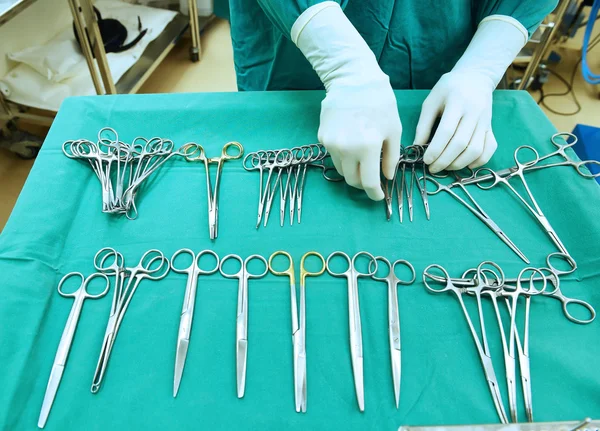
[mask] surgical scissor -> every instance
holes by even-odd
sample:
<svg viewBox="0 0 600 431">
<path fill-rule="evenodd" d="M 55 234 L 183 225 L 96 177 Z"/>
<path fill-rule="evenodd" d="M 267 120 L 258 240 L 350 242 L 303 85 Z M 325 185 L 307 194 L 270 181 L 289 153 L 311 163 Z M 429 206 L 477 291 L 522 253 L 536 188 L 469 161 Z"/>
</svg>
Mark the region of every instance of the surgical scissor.
<svg viewBox="0 0 600 431">
<path fill-rule="evenodd" d="M 294 384 L 295 406 L 297 412 L 306 412 L 307 406 L 306 339 L 306 314 L 305 285 L 307 276 L 317 276 L 322 274 L 325 269 L 325 261 L 319 253 L 313 251 L 303 254 L 300 265 L 300 289 L 299 306 L 297 303 L 297 295 L 295 281 L 295 274 L 292 256 L 284 251 L 276 251 L 270 257 L 268 263 L 269 269 L 274 275 L 281 276 L 288 276 L 290 283 L 291 313 L 293 350 Z M 322 268 L 318 271 L 314 272 L 310 271 L 305 268 L 305 259 L 310 256 L 316 256 L 322 261 Z M 279 255 L 285 256 L 289 261 L 289 265 L 287 269 L 283 271 L 278 271 L 274 269 L 272 262 L 274 258 Z"/>
<path fill-rule="evenodd" d="M 373 256 L 369 253 L 364 251 L 359 252 L 352 258 L 340 251 L 336 251 L 329 255 L 326 262 L 326 268 L 329 274 L 335 277 L 343 277 L 347 279 L 348 297 L 349 325 L 350 348 L 356 396 L 360 411 L 364 411 L 364 390 L 363 367 L 363 350 L 362 335 L 358 289 L 358 277 L 370 277 L 377 272 L 377 262 Z M 341 256 L 347 261 L 348 267 L 345 271 L 337 272 L 332 269 L 331 260 L 336 256 Z M 360 272 L 355 266 L 356 260 L 361 256 L 365 256 L 370 259 L 369 264 L 369 272 Z"/>
<path fill-rule="evenodd" d="M 66 364 L 84 302 L 87 299 L 98 299 L 106 295 L 110 288 L 110 283 L 108 278 L 105 274 L 99 273 L 95 273 L 87 277 L 78 272 L 71 272 L 62 277 L 57 288 L 59 294 L 64 297 L 74 299 L 73 304 L 63 331 L 52 367 L 41 410 L 38 422 L 38 428 L 44 428 L 58 389 Z M 99 277 L 105 279 L 106 285 L 103 291 L 97 294 L 89 294 L 88 287 L 92 280 Z M 64 292 L 63 285 L 65 281 L 74 276 L 81 278 L 79 287 L 73 292 Z"/>
<path fill-rule="evenodd" d="M 443 184 L 430 175 L 430 176 L 425 179 L 426 183 L 422 185 L 425 189 L 428 184 L 432 184 L 436 187 L 433 190 L 427 189 L 427 194 L 434 195 L 443 191 L 449 194 L 455 199 L 462 204 L 490 229 L 516 254 L 526 263 L 530 262 L 527 258 L 505 233 L 482 208 L 468 191 L 464 185 L 459 182 L 448 185 Z M 459 187 L 465 194 L 471 203 L 468 202 L 457 194 L 453 189 L 455 187 Z"/>
<path fill-rule="evenodd" d="M 169 259 L 160 251 L 155 249 L 149 250 L 142 256 L 138 264 L 133 267 L 125 267 L 123 257 L 119 252 L 109 247 L 101 249 L 95 256 L 94 265 L 97 271 L 115 276 L 115 286 L 111 309 L 98 361 L 91 388 L 91 393 L 97 393 L 101 386 L 116 337 L 124 315 L 136 290 L 143 279 L 154 280 L 160 280 L 168 274 L 170 268 Z M 128 278 L 127 285 L 123 282 Z"/>
<path fill-rule="evenodd" d="M 375 273 L 371 276 L 373 279 L 386 282 L 388 287 L 388 329 L 392 374 L 396 407 L 399 408 L 401 375 L 401 351 L 400 322 L 397 285 L 407 285 L 411 284 L 415 281 L 416 275 L 414 268 L 407 260 L 399 259 L 392 263 L 386 258 L 381 256 L 377 256 L 374 261 L 383 262 L 387 266 L 389 271 L 386 276 L 380 276 Z M 403 280 L 398 277 L 395 272 L 397 266 L 400 265 L 407 267 L 412 274 L 410 280 Z"/>
<path fill-rule="evenodd" d="M 427 290 L 432 293 L 452 292 L 458 300 L 472 335 L 484 372 L 493 401 L 498 415 L 502 423 L 508 423 L 508 419 L 504 409 L 498 383 L 492 361 L 486 333 L 481 297 L 484 285 L 479 284 L 471 288 L 459 287 L 453 284 L 452 280 L 446 270 L 440 265 L 435 264 L 427 266 L 423 273 L 423 282 Z M 476 297 L 481 334 L 481 340 L 473 324 L 463 299 L 462 294 L 471 293 Z M 442 287 L 436 288 L 430 284 L 430 280 L 439 282 L 441 277 L 442 283 Z M 442 277 L 436 276 L 431 274 L 431 270 L 436 270 L 442 273 Z"/>
<path fill-rule="evenodd" d="M 236 373 L 237 393 L 238 399 L 244 396 L 245 389 L 247 362 L 248 332 L 248 280 L 254 278 L 262 278 L 268 273 L 269 269 L 268 263 L 266 259 L 259 255 L 250 255 L 244 261 L 239 255 L 231 254 L 222 258 L 219 264 L 219 270 L 223 277 L 238 279 L 238 295 L 237 308 L 236 331 Z M 265 269 L 262 273 L 254 274 L 248 270 L 248 263 L 254 259 L 258 259 L 264 263 Z M 238 272 L 234 273 L 225 272 L 223 268 L 224 263 L 230 259 L 237 260 L 240 264 L 240 268 Z"/>
<path fill-rule="evenodd" d="M 219 258 L 217 254 L 210 250 L 204 250 L 195 255 L 192 250 L 183 248 L 174 253 L 171 259 L 171 268 L 174 272 L 187 274 L 187 279 L 178 333 L 175 362 L 173 389 L 173 397 L 177 396 L 188 351 L 194 314 L 197 287 L 199 275 L 209 275 L 215 273 L 219 267 Z M 192 260 L 191 264 L 186 268 L 180 268 L 175 265 L 176 258 L 182 254 L 187 254 L 191 256 Z M 214 268 L 205 270 L 200 267 L 202 256 L 210 255 L 214 257 L 216 261 Z"/>
<path fill-rule="evenodd" d="M 185 155 L 186 160 L 191 161 L 195 161 L 199 160 L 203 162 L 205 167 L 206 175 L 207 196 L 208 206 L 209 236 L 212 241 L 218 237 L 218 199 L 223 165 L 225 161 L 234 160 L 241 158 L 244 151 L 243 146 L 238 142 L 229 142 L 224 145 L 220 157 L 207 158 L 204 149 L 201 145 L 194 143 L 185 144 L 182 149 Z M 217 164 L 217 170 L 215 180 L 214 189 L 211 184 L 210 167 L 211 164 Z M 236 154 L 231 154 L 228 152 L 231 147 L 235 149 L 239 152 Z"/>
</svg>

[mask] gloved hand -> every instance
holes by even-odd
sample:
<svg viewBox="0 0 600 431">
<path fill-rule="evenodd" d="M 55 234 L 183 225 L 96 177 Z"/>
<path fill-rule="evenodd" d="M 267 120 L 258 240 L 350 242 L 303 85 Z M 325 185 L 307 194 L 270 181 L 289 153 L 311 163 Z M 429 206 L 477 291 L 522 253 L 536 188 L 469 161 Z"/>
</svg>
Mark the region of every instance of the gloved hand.
<svg viewBox="0 0 600 431">
<path fill-rule="evenodd" d="M 381 163 L 384 175 L 391 180 L 394 176 L 400 153 L 400 141 L 402 130 L 395 97 L 389 82 L 389 77 L 382 72 L 373 53 L 357 31 L 346 17 L 338 4 L 334 2 L 323 2 L 309 8 L 299 17 L 292 28 L 292 39 L 310 62 L 325 86 L 326 96 L 322 103 L 318 139 L 327 149 L 337 170 L 351 186 L 364 190 L 371 199 L 380 200 L 384 197 L 380 177 L 380 157 L 383 148 Z"/>
<path fill-rule="evenodd" d="M 476 168 L 488 162 L 498 147 L 491 127 L 492 109 L 492 93 L 505 72 L 527 40 L 528 34 L 525 28 L 512 17 L 496 15 L 483 19 L 470 44 L 451 72 L 443 75 L 424 101 L 416 132 L 414 145 L 426 145 L 437 117 L 441 115 L 441 121 L 424 155 L 424 162 L 429 165 L 430 172 L 436 173 L 444 169 L 457 170 L 467 167 Z"/>
</svg>

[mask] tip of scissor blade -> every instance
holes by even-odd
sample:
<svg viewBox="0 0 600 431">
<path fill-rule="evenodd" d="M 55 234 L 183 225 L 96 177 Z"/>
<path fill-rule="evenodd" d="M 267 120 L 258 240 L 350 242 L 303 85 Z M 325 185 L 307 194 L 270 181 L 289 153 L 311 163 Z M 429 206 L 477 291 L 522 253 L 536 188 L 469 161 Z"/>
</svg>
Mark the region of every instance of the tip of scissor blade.
<svg viewBox="0 0 600 431">
<path fill-rule="evenodd" d="M 242 340 L 238 340 L 236 348 L 236 367 L 237 389 L 237 394 L 238 398 L 243 398 L 245 391 L 246 368 L 247 350 L 247 340 L 240 339 Z"/>
<path fill-rule="evenodd" d="M 174 375 L 173 393 L 173 397 L 176 397 L 179 389 L 187 355 L 189 344 L 188 340 L 183 339 L 178 340 L 176 353 Z"/>
<path fill-rule="evenodd" d="M 362 357 L 355 357 L 353 363 L 354 378 L 355 384 L 355 389 L 358 405 L 361 412 L 365 411 L 364 410 L 364 392 L 363 369 L 363 361 Z"/>
<path fill-rule="evenodd" d="M 51 370 L 50 376 L 46 390 L 38 422 L 38 428 L 44 428 L 46 423 L 60 383 L 64 369 L 63 365 L 54 364 Z"/>
</svg>

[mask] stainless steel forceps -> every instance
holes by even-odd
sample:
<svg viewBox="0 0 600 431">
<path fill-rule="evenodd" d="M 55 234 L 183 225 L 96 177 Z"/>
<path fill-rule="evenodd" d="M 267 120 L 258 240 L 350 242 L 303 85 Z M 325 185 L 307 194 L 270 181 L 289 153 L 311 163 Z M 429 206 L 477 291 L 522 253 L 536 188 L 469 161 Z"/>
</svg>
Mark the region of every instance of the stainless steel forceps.
<svg viewBox="0 0 600 431">
<path fill-rule="evenodd" d="M 342 277 L 347 279 L 348 295 L 349 325 L 350 346 L 355 389 L 358 404 L 360 411 L 364 411 L 364 389 L 363 366 L 363 352 L 362 333 L 359 302 L 358 287 L 358 277 L 370 277 L 377 272 L 377 261 L 370 253 L 363 251 L 359 252 L 352 258 L 343 252 L 337 251 L 329 255 L 326 262 L 326 268 L 329 274 L 335 277 Z M 337 272 L 332 269 L 331 260 L 337 256 L 341 256 L 346 260 L 348 266 L 346 270 L 341 272 Z M 365 256 L 370 259 L 369 268 L 369 272 L 360 272 L 355 266 L 356 260 L 361 256 Z"/>
<path fill-rule="evenodd" d="M 235 160 L 242 157 L 244 150 L 242 145 L 237 142 L 229 142 L 224 145 L 220 157 L 207 158 L 204 149 L 201 145 L 194 143 L 185 144 L 182 148 L 187 161 L 194 161 L 201 160 L 205 165 L 208 206 L 209 236 L 212 241 L 218 237 L 218 201 L 220 181 L 224 162 L 230 160 Z M 210 172 L 209 168 L 211 164 L 217 164 L 217 171 L 215 180 L 214 189 L 211 184 Z M 236 154 L 228 154 L 229 148 L 235 148 L 239 152 Z"/>
<path fill-rule="evenodd" d="M 388 329 L 390 349 L 393 382 L 396 407 L 399 408 L 401 373 L 401 349 L 400 322 L 397 285 L 407 285 L 411 284 L 415 281 L 416 275 L 414 268 L 408 261 L 401 259 L 397 260 L 392 263 L 386 258 L 381 256 L 377 256 L 374 261 L 382 262 L 387 266 L 389 271 L 386 276 L 380 276 L 375 273 L 371 276 L 373 279 L 386 282 L 388 287 Z M 396 267 L 401 265 L 407 267 L 412 274 L 410 280 L 401 280 L 395 273 Z"/>
<path fill-rule="evenodd" d="M 484 190 L 488 190 L 499 184 L 503 184 L 517 197 L 530 212 L 536 220 L 542 227 L 561 253 L 569 255 L 568 251 L 544 214 L 538 204 L 529 187 L 524 175 L 524 171 L 526 167 L 535 165 L 539 160 L 539 155 L 533 147 L 525 146 L 519 146 L 514 153 L 514 159 L 517 167 L 506 177 L 502 177 L 489 168 L 481 168 L 475 172 L 475 178 L 479 177 L 482 173 L 491 175 L 491 182 L 486 183 L 482 182 L 477 183 L 478 187 Z M 519 177 L 529 199 L 527 199 L 518 192 L 509 181 L 513 177 Z M 531 151 L 534 155 L 534 159 L 526 162 L 521 162 L 519 158 L 519 153 L 525 150 Z"/>
<path fill-rule="evenodd" d="M 504 424 L 508 424 L 508 418 L 505 412 L 497 380 L 492 361 L 486 333 L 481 297 L 482 292 L 485 285 L 481 284 L 468 288 L 456 286 L 445 269 L 441 265 L 433 264 L 424 269 L 423 276 L 423 282 L 427 290 L 432 293 L 452 292 L 458 300 L 470 330 L 479 356 L 493 401 L 500 420 Z M 477 301 L 478 314 L 481 332 L 481 340 L 479 337 L 471 319 L 463 299 L 463 294 L 473 293 Z M 431 285 L 431 281 L 439 282 L 442 281 L 441 287 L 436 288 Z M 442 273 L 442 278 L 431 273 L 432 270 L 436 270 Z"/>
<path fill-rule="evenodd" d="M 176 397 L 179 389 L 188 351 L 195 307 L 195 301 L 199 275 L 209 275 L 215 273 L 219 268 L 219 258 L 217 254 L 210 250 L 205 250 L 201 251 L 196 255 L 192 250 L 183 248 L 174 253 L 171 259 L 171 269 L 178 273 L 183 273 L 188 275 L 179 326 L 175 363 L 173 389 L 173 397 Z M 200 267 L 202 256 L 210 255 L 214 257 L 216 261 L 214 268 L 205 270 Z M 187 268 L 181 268 L 176 266 L 175 262 L 177 257 L 183 254 L 187 254 L 191 256 L 192 260 L 190 264 Z"/>
<path fill-rule="evenodd" d="M 116 337 L 126 311 L 134 294 L 142 280 L 146 279 L 153 280 L 160 280 L 168 274 L 170 268 L 169 259 L 165 257 L 163 253 L 154 249 L 147 251 L 141 258 L 138 264 L 132 267 L 125 267 L 123 255 L 113 249 L 108 247 L 100 250 L 94 258 L 94 266 L 98 271 L 115 277 L 115 286 L 111 309 L 99 358 L 91 387 L 91 393 L 97 393 L 101 386 Z M 126 285 L 125 278 L 129 278 Z"/>
<path fill-rule="evenodd" d="M 60 281 L 57 288 L 58 292 L 61 296 L 74 299 L 72 307 L 61 337 L 48 382 L 38 422 L 38 428 L 44 428 L 58 389 L 66 364 L 84 302 L 87 299 L 97 299 L 106 295 L 110 288 L 110 283 L 108 278 L 105 274 L 99 273 L 95 273 L 87 277 L 78 272 L 72 272 L 65 275 Z M 97 294 L 92 294 L 88 292 L 88 287 L 92 280 L 98 277 L 104 278 L 106 283 L 104 290 Z M 78 277 L 81 279 L 78 289 L 73 292 L 64 292 L 63 287 L 65 281 L 74 276 Z"/>
<path fill-rule="evenodd" d="M 317 276 L 322 274 L 325 270 L 325 259 L 318 253 L 313 251 L 305 253 L 302 257 L 300 265 L 300 288 L 299 307 L 297 303 L 297 297 L 294 266 L 292 257 L 286 251 L 276 251 L 270 257 L 268 263 L 270 272 L 278 276 L 288 276 L 290 283 L 291 313 L 293 350 L 294 382 L 295 406 L 297 412 L 306 412 L 307 406 L 306 337 L 306 314 L 305 285 L 307 276 Z M 322 261 L 322 268 L 314 273 L 305 268 L 305 259 L 310 256 L 316 256 Z M 285 256 L 289 261 L 289 265 L 287 269 L 283 271 L 278 271 L 273 268 L 273 259 L 278 255 Z"/>
<path fill-rule="evenodd" d="M 430 175 L 430 176 L 424 179 L 423 187 L 427 188 L 427 184 L 432 184 L 436 188 L 432 190 L 428 189 L 426 192 L 430 195 L 434 195 L 443 191 L 449 194 L 455 199 L 462 204 L 481 221 L 516 254 L 526 263 L 531 263 L 528 259 L 512 241 L 507 235 L 482 208 L 468 191 L 464 185 L 459 182 L 446 185 L 441 183 Z M 471 203 L 468 202 L 456 193 L 453 189 L 455 187 L 459 187 L 464 193 L 467 198 Z"/>
<path fill-rule="evenodd" d="M 268 261 L 259 255 L 250 255 L 244 261 L 239 255 L 231 254 L 222 258 L 219 264 L 219 270 L 223 277 L 238 279 L 238 298 L 237 309 L 236 332 L 236 370 L 237 392 L 238 399 L 244 397 L 247 365 L 248 329 L 248 280 L 252 278 L 262 278 L 269 272 Z M 258 259 L 264 263 L 265 269 L 262 273 L 254 274 L 248 270 L 248 264 L 254 259 Z M 231 259 L 237 260 L 240 264 L 240 270 L 234 273 L 228 273 L 223 268 L 224 263 Z"/>
</svg>

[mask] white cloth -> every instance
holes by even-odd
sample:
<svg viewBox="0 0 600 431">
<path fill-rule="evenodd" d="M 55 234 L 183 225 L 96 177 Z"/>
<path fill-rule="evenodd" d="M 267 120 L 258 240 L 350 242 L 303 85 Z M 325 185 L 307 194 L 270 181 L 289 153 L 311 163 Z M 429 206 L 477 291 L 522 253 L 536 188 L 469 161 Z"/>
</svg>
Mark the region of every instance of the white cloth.
<svg viewBox="0 0 600 431">
<path fill-rule="evenodd" d="M 85 59 L 75 39 L 71 24 L 44 46 L 30 48 L 10 55 L 11 59 L 21 63 L 0 80 L 0 90 L 8 100 L 28 106 L 54 111 L 57 111 L 64 98 L 71 96 L 94 95 L 95 91 Z M 121 53 L 108 53 L 107 57 L 114 82 L 118 81 L 141 56 L 146 47 L 158 36 L 175 16 L 176 12 L 130 4 L 114 0 L 102 0 L 95 4 L 104 18 L 116 18 L 127 28 L 128 36 L 126 43 L 132 40 L 139 34 L 138 25 L 138 15 L 144 28 L 148 29 L 147 33 L 133 48 Z"/>
</svg>

